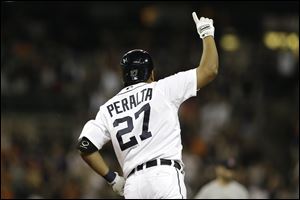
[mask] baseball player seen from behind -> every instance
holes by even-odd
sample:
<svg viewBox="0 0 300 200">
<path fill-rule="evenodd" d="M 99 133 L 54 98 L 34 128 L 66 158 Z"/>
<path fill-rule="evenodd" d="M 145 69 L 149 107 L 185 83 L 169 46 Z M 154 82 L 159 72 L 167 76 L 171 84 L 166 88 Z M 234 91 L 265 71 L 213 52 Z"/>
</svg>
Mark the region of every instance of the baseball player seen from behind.
<svg viewBox="0 0 300 200">
<path fill-rule="evenodd" d="M 189 98 L 196 95 L 197 91 L 213 80 L 218 73 L 218 55 L 214 39 L 214 28 L 212 20 L 204 17 L 198 18 L 194 11 L 192 15 L 196 25 L 197 30 L 203 42 L 203 51 L 200 63 L 197 68 L 181 72 L 157 81 L 154 78 L 152 57 L 145 51 L 137 49 L 127 52 L 121 60 L 121 64 L 123 75 L 124 88 L 117 94 L 100 107 L 95 119 L 88 121 L 85 125 L 78 139 L 78 148 L 84 161 L 96 172 L 104 178 L 112 187 L 113 191 L 126 198 L 143 199 L 168 198 L 186 198 L 186 188 L 184 182 L 184 165 L 182 161 L 182 150 L 180 126 L 178 116 L 178 110 L 181 104 Z M 98 152 L 110 139 L 117 158 L 123 172 L 123 176 L 111 170 Z"/>
</svg>

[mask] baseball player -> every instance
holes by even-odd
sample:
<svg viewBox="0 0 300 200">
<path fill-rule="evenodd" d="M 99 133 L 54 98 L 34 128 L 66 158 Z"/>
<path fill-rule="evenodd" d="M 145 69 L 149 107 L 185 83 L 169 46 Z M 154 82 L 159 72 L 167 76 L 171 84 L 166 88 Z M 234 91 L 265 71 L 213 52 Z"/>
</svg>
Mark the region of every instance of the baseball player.
<svg viewBox="0 0 300 200">
<path fill-rule="evenodd" d="M 221 162 L 217 163 L 215 168 L 216 174 L 216 179 L 213 180 L 208 183 L 201 188 L 194 198 L 197 199 L 249 199 L 249 194 L 246 188 L 238 182 L 234 180 L 234 174 L 236 167 L 236 162 L 234 158 L 228 158 L 230 159 L 219 161 Z"/>
<path fill-rule="evenodd" d="M 214 38 L 214 28 L 212 20 L 204 17 L 198 18 L 195 11 L 192 15 L 198 32 L 203 41 L 203 52 L 200 64 L 197 68 L 181 72 L 157 81 L 154 78 L 152 57 L 146 51 L 137 49 L 127 52 L 121 60 L 121 64 L 123 75 L 124 88 L 117 94 L 100 107 L 95 119 L 88 121 L 83 128 L 78 140 L 78 148 L 84 161 L 96 172 L 104 178 L 112 187 L 113 191 L 126 198 L 150 199 L 157 198 L 186 198 L 186 188 L 184 182 L 184 165 L 182 161 L 182 149 L 179 120 L 177 113 L 180 105 L 187 99 L 196 95 L 198 90 L 213 80 L 218 72 L 218 56 Z M 117 158 L 123 172 L 123 177 L 109 168 L 99 152 L 103 145 L 111 140 Z"/>
</svg>

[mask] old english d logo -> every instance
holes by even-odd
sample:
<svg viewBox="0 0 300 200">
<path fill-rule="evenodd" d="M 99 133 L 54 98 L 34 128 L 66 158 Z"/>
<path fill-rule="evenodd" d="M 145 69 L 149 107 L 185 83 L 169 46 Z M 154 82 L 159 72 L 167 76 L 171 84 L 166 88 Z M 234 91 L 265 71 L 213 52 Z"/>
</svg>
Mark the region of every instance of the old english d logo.
<svg viewBox="0 0 300 200">
<path fill-rule="evenodd" d="M 130 77 L 131 75 L 132 80 L 137 80 L 138 79 L 137 74 L 138 74 L 138 70 L 136 68 L 135 70 L 131 70 L 130 73 Z"/>
</svg>

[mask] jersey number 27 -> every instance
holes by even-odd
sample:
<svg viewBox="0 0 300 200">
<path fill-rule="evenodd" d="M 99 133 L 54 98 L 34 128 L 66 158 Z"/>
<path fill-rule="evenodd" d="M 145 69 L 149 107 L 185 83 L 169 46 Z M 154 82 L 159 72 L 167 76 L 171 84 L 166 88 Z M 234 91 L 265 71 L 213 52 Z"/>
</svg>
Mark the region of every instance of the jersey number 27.
<svg viewBox="0 0 300 200">
<path fill-rule="evenodd" d="M 127 117 L 120 118 L 115 120 L 113 124 L 114 127 L 116 127 L 121 123 L 127 122 L 127 127 L 118 131 L 116 135 L 118 141 L 120 146 L 120 149 L 123 151 L 137 144 L 138 144 L 137 140 L 135 136 L 130 137 L 129 141 L 125 143 L 123 142 L 122 137 L 124 135 L 131 132 L 133 129 L 133 120 L 131 116 L 125 116 Z M 142 133 L 140 136 L 140 137 L 142 141 L 152 136 L 151 131 L 148 130 L 149 121 L 150 111 L 150 107 L 149 103 L 147 103 L 138 111 L 134 114 L 136 120 L 140 115 L 143 111 L 144 112 L 144 116 L 143 123 Z"/>
</svg>

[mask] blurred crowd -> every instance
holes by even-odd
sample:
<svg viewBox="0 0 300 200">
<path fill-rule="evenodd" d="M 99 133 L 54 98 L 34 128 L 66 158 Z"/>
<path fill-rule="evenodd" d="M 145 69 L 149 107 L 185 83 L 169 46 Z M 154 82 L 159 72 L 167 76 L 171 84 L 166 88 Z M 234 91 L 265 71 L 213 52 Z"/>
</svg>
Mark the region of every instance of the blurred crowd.
<svg viewBox="0 0 300 200">
<path fill-rule="evenodd" d="M 220 62 L 220 70 L 216 80 L 198 92 L 198 96 L 187 100 L 180 108 L 179 113 L 182 131 L 183 153 L 186 174 L 185 179 L 189 199 L 193 197 L 203 185 L 214 178 L 214 161 L 232 156 L 238 159 L 237 179 L 249 190 L 250 198 L 299 198 L 299 51 L 293 52 L 285 49 L 273 51 L 265 47 L 262 41 L 264 26 L 255 20 L 264 18 L 263 14 L 252 20 L 258 30 L 249 31 L 248 25 L 241 22 L 249 22 L 250 15 L 236 19 L 238 7 L 233 7 L 234 11 L 228 15 L 228 10 L 220 11 L 221 5 L 176 3 L 172 6 L 165 4 L 135 3 L 116 6 L 107 2 L 91 3 L 25 3 L 11 2 L 4 4 L 1 25 L 1 198 L 119 198 L 105 181 L 88 167 L 81 159 L 76 149 L 77 139 L 86 121 L 95 117 L 99 107 L 122 88 L 119 65 L 120 58 L 128 50 L 139 48 L 147 50 L 154 60 L 156 78 L 159 79 L 183 70 L 187 70 L 197 66 L 201 58 L 202 46 L 191 17 L 195 4 L 200 8 L 198 13 L 204 13 L 215 20 L 216 33 L 215 38 L 218 46 Z M 225 51 L 220 44 L 222 34 L 233 27 L 238 34 L 241 42 L 239 49 L 235 51 Z M 121 172 L 110 142 L 101 151 L 111 167 Z M 277 12 L 281 5 L 277 3 L 272 11 L 264 15 L 283 15 L 299 21 L 299 13 L 282 7 L 282 13 Z M 291 30 L 299 33 L 299 26 Z"/>
</svg>

